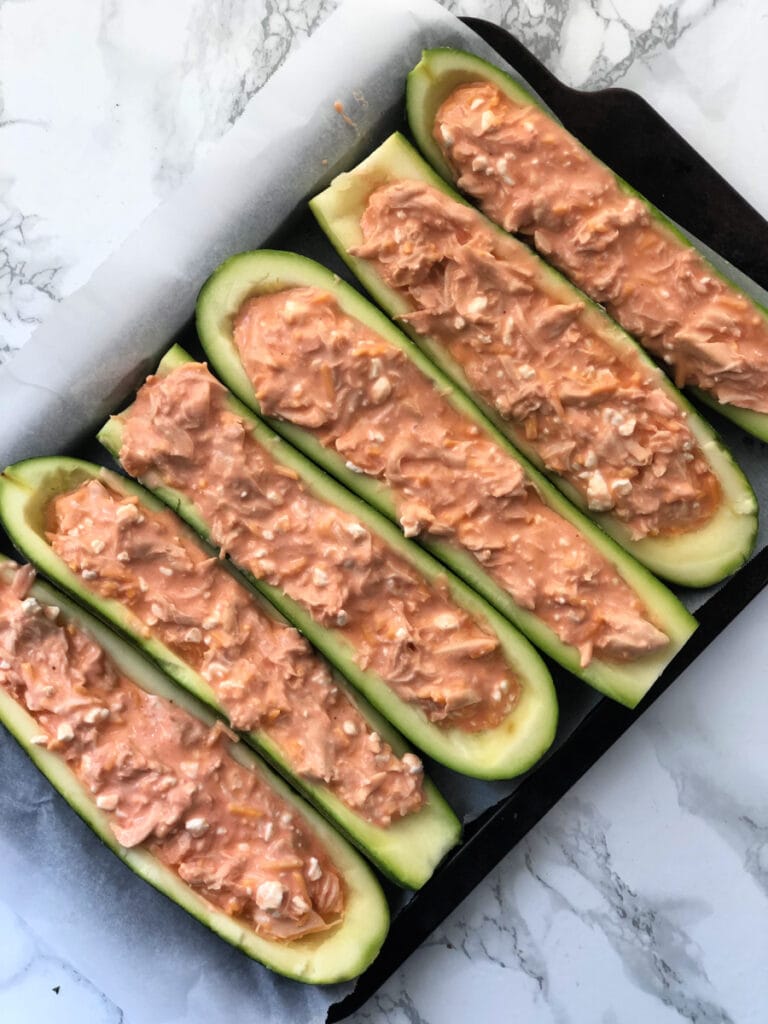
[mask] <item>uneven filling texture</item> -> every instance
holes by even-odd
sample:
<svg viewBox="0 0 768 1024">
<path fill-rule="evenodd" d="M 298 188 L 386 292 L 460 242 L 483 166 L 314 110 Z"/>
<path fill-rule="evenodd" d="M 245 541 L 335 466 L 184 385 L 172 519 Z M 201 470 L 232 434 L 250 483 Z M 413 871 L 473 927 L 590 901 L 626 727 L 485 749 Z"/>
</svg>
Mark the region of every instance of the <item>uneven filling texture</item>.
<svg viewBox="0 0 768 1024">
<path fill-rule="evenodd" d="M 295 629 L 269 616 L 219 562 L 191 540 L 171 513 L 140 506 L 136 497 L 119 495 L 97 479 L 56 497 L 49 506 L 47 538 L 56 553 L 100 596 L 118 600 L 144 624 L 145 634 L 161 641 L 207 681 L 236 729 L 261 730 L 279 746 L 289 766 L 304 778 L 326 785 L 342 802 L 373 823 L 383 826 L 418 809 L 423 804 L 422 763 L 412 753 L 398 759 L 333 680 L 328 668 Z"/>
<path fill-rule="evenodd" d="M 435 119 L 434 138 L 457 175 L 459 187 L 478 201 L 485 212 L 508 230 L 530 236 L 536 248 L 593 298 L 605 305 L 615 320 L 673 368 L 677 386 L 694 385 L 710 392 L 721 402 L 768 413 L 768 322 L 740 292 L 717 276 L 698 253 L 652 217 L 645 204 L 622 189 L 612 173 L 538 107 L 513 101 L 492 84 L 480 82 L 460 86 L 442 104 Z"/>
<path fill-rule="evenodd" d="M 471 731 L 493 728 L 507 715 L 518 699 L 521 685 L 507 663 L 498 640 L 453 602 L 444 583 L 428 584 L 415 568 L 395 553 L 357 518 L 313 495 L 292 470 L 278 462 L 257 441 L 247 420 L 230 408 L 227 392 L 202 364 L 187 363 L 164 376 L 150 377 L 125 415 L 120 458 L 129 473 L 176 489 L 193 502 L 210 527 L 212 539 L 239 564 L 258 578 L 281 589 L 310 612 L 314 619 L 349 643 L 356 665 L 381 677 L 399 697 L 421 709 L 435 723 Z"/>
<path fill-rule="evenodd" d="M 343 916 L 345 901 L 344 883 L 321 844 L 292 806 L 228 753 L 226 729 L 219 724 L 211 728 L 162 697 L 147 693 L 120 672 L 99 646 L 82 629 L 60 620 L 58 607 L 42 605 L 27 593 L 34 574 L 25 567 L 0 581 L 0 686 L 34 718 L 40 731 L 31 742 L 60 755 L 106 816 L 115 838 L 124 848 L 143 847 L 170 868 L 205 900 L 269 938 L 288 940 L 332 927 Z"/>
<path fill-rule="evenodd" d="M 640 601 L 607 561 L 568 522 L 543 503 L 516 461 L 448 401 L 402 350 L 342 311 L 331 295 L 313 288 L 298 288 L 248 299 L 235 319 L 235 341 L 264 413 L 280 417 L 312 431 L 322 444 L 332 448 L 359 471 L 383 480 L 393 491 L 404 532 L 453 539 L 471 553 L 520 606 L 533 612 L 564 642 L 578 648 L 583 666 L 596 654 L 606 660 L 627 661 L 665 647 L 669 639 L 651 623 Z"/>
<path fill-rule="evenodd" d="M 418 333 L 432 338 L 457 362 L 470 384 L 512 427 L 514 433 L 535 451 L 548 470 L 557 473 L 577 490 L 590 510 L 610 513 L 626 524 L 633 539 L 694 530 L 712 517 L 721 499 L 719 484 L 688 426 L 686 414 L 663 392 L 658 371 L 646 364 L 634 349 L 619 351 L 590 325 L 582 303 L 560 304 L 535 279 L 542 274 L 540 261 L 521 243 L 502 236 L 475 211 L 422 182 L 400 181 L 374 191 L 360 223 L 365 241 L 354 253 L 371 261 L 387 283 L 407 298 L 413 310 L 404 317 Z"/>
</svg>

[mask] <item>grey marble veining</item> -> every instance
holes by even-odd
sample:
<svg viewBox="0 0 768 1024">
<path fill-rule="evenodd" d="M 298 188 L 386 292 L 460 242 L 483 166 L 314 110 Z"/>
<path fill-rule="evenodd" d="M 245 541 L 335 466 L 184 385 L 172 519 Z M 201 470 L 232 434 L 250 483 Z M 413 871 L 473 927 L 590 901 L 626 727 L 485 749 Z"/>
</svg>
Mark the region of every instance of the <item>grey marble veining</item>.
<svg viewBox="0 0 768 1024">
<path fill-rule="evenodd" d="M 359 1024 L 462 1024 L 470 1020 L 519 1020 L 531 1024 L 651 1024 L 673 1022 L 763 1024 L 768 1017 L 768 701 L 764 698 L 768 659 L 762 639 L 768 596 L 761 597 L 467 899 L 354 1019 Z M 0 2 L 0 357 L 21 346 L 55 303 L 70 294 L 154 207 L 171 193 L 233 123 L 271 74 L 336 5 L 322 0 L 194 0 L 166 6 L 145 0 L 70 1 L 65 15 L 54 1 Z M 582 88 L 628 85 L 646 96 L 764 212 L 768 213 L 768 125 L 764 110 L 768 15 L 762 0 L 447 0 L 452 12 L 486 17 L 511 29 L 561 78 Z M 124 1013 L 113 974 L 94 967 L 98 933 L 83 935 L 80 921 L 61 918 L 62 948 L 52 949 L 37 926 L 34 875 L 22 878 L 23 836 L 4 841 L 0 889 L 0 1021 L 27 1024 L 37 1020 L 145 1023 Z M 146 1020 L 192 1022 L 216 1019 L 199 980 L 207 965 L 194 958 L 177 983 L 187 994 L 183 1006 L 163 999 L 163 976 L 148 981 Z M 232 973 L 230 1012 L 251 1020 L 247 976 L 224 954 L 209 969 Z M 67 814 L 41 784 L 27 780 L 30 815 Z M 110 962 L 121 954 L 117 940 L 102 952 Z M 72 884 L 53 870 L 43 885 Z"/>
<path fill-rule="evenodd" d="M 55 264 L 55 256 L 50 250 L 50 244 L 41 231 L 39 219 L 34 215 L 26 214 L 4 201 L 0 207 L 0 318 L 0 359 L 5 358 L 25 340 L 40 321 L 47 304 L 62 298 L 55 283 L 61 268 Z"/>
</svg>

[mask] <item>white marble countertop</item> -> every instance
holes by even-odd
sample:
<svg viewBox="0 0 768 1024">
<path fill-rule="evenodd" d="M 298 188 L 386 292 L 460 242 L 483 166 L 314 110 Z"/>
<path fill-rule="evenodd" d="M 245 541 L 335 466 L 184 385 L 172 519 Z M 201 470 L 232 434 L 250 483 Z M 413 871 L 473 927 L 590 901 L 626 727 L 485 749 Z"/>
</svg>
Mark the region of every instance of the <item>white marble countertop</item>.
<svg viewBox="0 0 768 1024">
<path fill-rule="evenodd" d="M 766 592 L 750 607 L 540 823 L 354 1018 L 357 1023 L 462 1024 L 470 1019 L 550 1024 L 665 1022 L 763 1024 L 768 1013 L 768 736 Z M 247 101 L 285 57 L 334 8 L 333 0 L 195 0 L 167 4 L 138 0 L 0 2 L 0 354 L 20 347 L 59 301 L 87 280 L 93 270 L 180 181 L 237 118 Z M 486 17 L 508 26 L 566 82 L 587 88 L 619 83 L 645 95 L 763 214 L 768 216 L 768 118 L 765 111 L 768 11 L 761 0 L 449 0 L 452 11 Z M 77 921 L 61 921 L 61 943 L 40 940 L 30 902 L 30 881 L 16 864 L 0 864 L 0 1020 L 12 1024 L 124 1021 L 128 1023 L 217 1020 L 209 1006 L 168 1006 L 156 978 L 141 1001 L 133 997 L 141 978 L 112 989 L 87 973 L 95 938 L 77 946 Z"/>
</svg>

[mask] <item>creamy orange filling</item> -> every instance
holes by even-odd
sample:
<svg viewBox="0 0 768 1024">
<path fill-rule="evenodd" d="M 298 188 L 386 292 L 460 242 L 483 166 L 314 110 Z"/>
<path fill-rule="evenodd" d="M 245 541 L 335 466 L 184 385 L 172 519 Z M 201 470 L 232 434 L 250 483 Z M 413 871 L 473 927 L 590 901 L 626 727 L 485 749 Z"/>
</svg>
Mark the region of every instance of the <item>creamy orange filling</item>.
<svg viewBox="0 0 768 1024">
<path fill-rule="evenodd" d="M 345 899 L 343 880 L 320 842 L 294 808 L 228 753 L 226 730 L 219 725 L 210 728 L 167 700 L 146 692 L 123 675 L 89 635 L 70 622 L 59 622 L 58 608 L 39 604 L 27 591 L 34 575 L 26 568 L 17 570 L 10 582 L 0 581 L 0 686 L 34 718 L 39 731 L 32 742 L 60 755 L 106 816 L 115 838 L 123 847 L 147 849 L 211 904 L 270 938 L 289 940 L 334 926 L 343 916 Z"/>
<path fill-rule="evenodd" d="M 211 538 L 254 576 L 280 588 L 348 644 L 358 667 L 376 673 L 404 700 L 422 709 L 432 722 L 471 731 L 497 726 L 518 700 L 520 684 L 507 663 L 497 639 L 453 602 L 444 583 L 428 584 L 418 572 L 356 518 L 314 495 L 291 469 L 276 461 L 256 440 L 247 421 L 229 407 L 227 393 L 202 364 L 185 364 L 163 377 L 150 377 L 125 415 L 121 460 L 131 474 L 177 489 L 194 503 L 211 527 Z"/>
<path fill-rule="evenodd" d="M 371 195 L 361 222 L 365 243 L 354 252 L 372 262 L 390 286 L 406 296 L 413 311 L 403 317 L 419 332 L 443 346 L 464 372 L 470 385 L 511 425 L 513 434 L 535 451 L 547 469 L 571 483 L 591 511 L 608 512 L 626 524 L 633 538 L 690 531 L 710 519 L 720 502 L 720 487 L 689 427 L 686 414 L 664 393 L 653 370 L 633 350 L 620 352 L 590 326 L 581 303 L 559 304 L 534 282 L 537 260 L 524 245 L 498 234 L 473 210 L 424 183 L 403 181 L 379 189 Z"/>
<path fill-rule="evenodd" d="M 643 203 L 622 189 L 611 172 L 538 107 L 514 102 L 492 84 L 479 82 L 460 86 L 444 101 L 435 119 L 434 137 L 457 176 L 459 187 L 478 201 L 485 212 L 508 230 L 530 236 L 536 248 L 593 298 L 605 305 L 615 320 L 673 368 L 677 386 L 692 384 L 708 391 L 721 402 L 768 413 L 768 322 L 743 295 L 716 275 L 697 253 L 651 216 Z"/>
<path fill-rule="evenodd" d="M 608 660 L 626 661 L 661 648 L 669 641 L 611 565 L 569 523 L 543 503 L 523 474 L 520 464 L 454 407 L 400 349 L 342 311 L 332 296 L 314 288 L 296 288 L 248 299 L 235 319 L 234 339 L 263 411 L 304 427 L 360 471 L 383 480 L 392 488 L 405 534 L 450 538 L 469 551 L 521 607 L 533 611 L 563 642 L 579 648 L 583 666 L 596 654 Z"/>
<path fill-rule="evenodd" d="M 117 599 L 144 623 L 146 636 L 154 636 L 195 669 L 210 685 L 235 728 L 262 731 L 278 745 L 290 767 L 304 777 L 326 785 L 344 804 L 380 827 L 419 809 L 423 802 L 422 763 L 412 753 L 398 759 L 334 681 L 326 665 L 293 627 L 269 617 L 215 558 L 211 558 L 180 529 L 173 514 L 140 506 L 137 498 L 118 495 L 99 480 L 93 480 L 55 498 L 48 507 L 48 539 L 53 549 L 90 589 L 104 597 Z"/>
</svg>

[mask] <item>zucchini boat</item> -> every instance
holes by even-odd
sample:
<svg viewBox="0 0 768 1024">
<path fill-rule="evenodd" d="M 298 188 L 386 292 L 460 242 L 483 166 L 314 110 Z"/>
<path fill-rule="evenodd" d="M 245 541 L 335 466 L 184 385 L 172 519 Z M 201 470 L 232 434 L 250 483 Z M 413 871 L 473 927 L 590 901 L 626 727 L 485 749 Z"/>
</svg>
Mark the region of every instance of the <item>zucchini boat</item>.
<svg viewBox="0 0 768 1024">
<path fill-rule="evenodd" d="M 201 293 L 198 309 L 198 331 L 214 367 L 253 410 L 263 414 L 253 384 L 255 379 L 274 416 L 270 423 L 325 468 L 395 521 L 405 522 L 415 500 L 430 509 L 436 521 L 455 519 L 456 499 L 464 501 L 464 524 L 501 544 L 499 531 L 511 515 L 516 540 L 508 544 L 522 566 L 525 560 L 513 494 L 495 499 L 498 480 L 524 479 L 516 451 L 479 411 L 390 321 L 345 283 L 314 262 L 293 254 L 264 251 L 233 257 L 216 271 Z M 446 537 L 426 526 L 421 533 L 422 542 L 483 592 L 530 635 L 533 640 L 562 660 L 568 649 L 542 619 L 519 607 L 462 542 L 457 528 Z M 584 668 L 572 656 L 566 665 L 587 681 L 630 704 L 636 702 L 666 661 L 640 658 L 640 678 L 633 679 L 632 667 L 595 663 Z M 651 578 L 549 488 L 558 516 L 571 516 L 567 523 L 558 517 L 549 549 L 557 551 L 566 527 L 588 525 L 601 553 L 610 556 L 613 568 L 629 567 L 634 586 Z M 673 651 L 689 634 L 692 621 L 665 589 L 654 580 L 650 591 L 635 589 L 649 608 L 678 622 Z M 381 378 L 392 388 L 383 403 L 372 389 Z M 546 587 L 556 575 L 554 554 L 541 585 Z M 463 452 L 468 457 L 444 463 L 444 451 Z M 325 378 L 333 383 L 331 391 L 314 383 Z M 246 339 L 238 333 L 243 323 L 250 333 Z"/>
<path fill-rule="evenodd" d="M 549 561 L 566 561 L 570 566 L 561 574 L 561 579 L 545 579 L 544 586 L 553 590 L 548 599 L 548 610 L 561 619 L 571 611 L 578 616 L 578 608 L 562 607 L 567 603 L 559 597 L 561 581 L 581 572 L 585 579 L 584 590 L 589 591 L 596 576 L 609 588 L 618 591 L 618 614 L 620 618 L 627 612 L 631 619 L 622 619 L 622 627 L 613 631 L 610 638 L 615 642 L 630 641 L 645 630 L 664 640 L 628 665 L 598 657 L 582 667 L 582 651 L 577 645 L 566 645 L 540 615 L 535 615 L 522 604 L 515 601 L 509 591 L 500 585 L 481 567 L 472 552 L 435 539 L 434 548 L 445 560 L 457 566 L 466 579 L 495 603 L 514 621 L 522 626 L 536 642 L 543 646 L 567 667 L 603 692 L 627 704 L 635 705 L 695 627 L 695 622 L 670 592 L 615 546 L 600 531 L 588 524 L 603 546 L 595 545 L 591 537 L 588 541 L 574 529 L 572 523 L 561 518 L 560 511 L 542 506 L 534 493 L 531 499 L 536 505 L 535 509 L 524 508 L 520 514 L 530 517 L 534 523 L 534 549 L 539 552 L 543 545 L 557 545 L 558 553 Z M 232 398 L 230 407 L 267 443 L 272 437 L 273 451 L 278 450 L 282 462 L 300 472 L 303 480 L 310 482 L 313 491 L 336 505 L 353 512 L 359 522 L 374 526 L 379 535 L 385 535 L 390 546 L 410 558 L 414 557 L 411 552 L 420 550 L 400 536 L 395 529 L 343 489 L 331 483 L 325 474 L 308 464 L 286 446 L 275 448 L 273 435 L 250 414 L 251 418 L 243 417 L 242 406 Z M 329 637 L 296 602 L 262 583 L 266 593 L 279 603 L 282 610 L 305 631 L 315 630 L 307 634 L 319 645 L 328 643 Z M 114 453 L 122 449 L 123 415 L 108 424 L 108 445 Z M 177 350 L 173 350 L 161 365 L 160 373 L 169 374 L 187 358 Z M 547 525 L 554 528 L 556 539 L 549 541 L 537 532 L 536 522 L 553 519 Z M 335 664 L 348 675 L 357 669 L 353 652 L 347 651 L 346 659 Z M 634 605 L 641 605 L 639 581 L 643 584 L 642 598 L 648 606 L 647 619 L 638 614 L 639 622 L 632 617 L 635 613 Z M 420 563 L 420 572 L 435 573 L 435 563 L 422 553 L 425 561 Z M 193 506 L 186 513 L 204 529 L 209 529 L 208 523 L 200 521 L 199 510 Z M 153 389 L 144 395 L 144 409 L 156 410 L 157 406 L 153 399 Z M 333 644 L 327 649 L 330 659 L 338 658 L 343 649 L 339 643 Z M 166 492 L 168 500 L 177 503 L 187 496 L 172 490 Z M 454 597 L 459 596 L 459 605 L 465 605 L 469 594 L 454 589 Z M 511 473 L 505 466 L 499 470 L 502 487 Z M 154 473 L 154 467 L 139 464 L 139 471 L 147 477 L 147 467 Z M 578 515 L 565 500 L 557 496 L 563 507 Z M 487 614 L 488 608 L 482 605 L 477 606 L 481 618 Z M 517 554 L 520 546 L 510 542 L 516 553 L 512 563 L 519 561 Z M 511 471 L 522 477 L 522 470 L 514 463 Z M 606 546 L 611 555 L 610 562 L 602 558 Z M 181 399 L 173 397 L 174 416 Z M 663 623 L 663 635 L 651 623 Z M 589 594 L 581 590 L 583 602 L 591 599 Z M 377 689 L 367 695 L 376 703 Z M 600 623 L 609 615 L 609 611 L 601 611 Z M 151 441 L 155 450 L 165 442 Z M 583 566 L 579 560 L 585 550 L 586 558 Z M 411 738 L 419 745 L 424 745 L 414 734 Z M 498 622 L 491 622 L 499 637 Z M 571 560 L 575 550 L 579 554 L 571 566 Z M 463 744 L 470 737 L 463 735 L 460 740 Z M 337 559 L 340 564 L 345 556 L 338 554 Z M 117 425 L 121 431 L 117 434 L 112 433 Z M 239 456 L 253 462 L 252 456 Z M 391 720 L 401 723 L 390 714 Z M 407 727 L 400 727 L 407 735 Z M 527 490 L 523 500 L 528 501 Z M 153 485 L 159 481 L 149 480 Z"/>
<path fill-rule="evenodd" d="M 237 709 L 237 689 L 215 686 L 195 668 L 194 655 L 209 651 L 208 663 L 214 667 L 224 654 L 206 646 L 218 628 L 206 628 L 203 621 L 190 620 L 185 624 L 200 634 L 199 643 L 182 643 L 174 649 L 167 645 L 145 614 L 153 605 L 142 603 L 143 617 L 121 600 L 111 563 L 105 568 L 102 591 L 94 581 L 75 571 L 50 543 L 51 508 L 58 497 L 69 495 L 87 481 L 100 481 L 112 495 L 136 500 L 144 516 L 161 529 L 166 516 L 174 533 L 154 533 L 155 542 L 179 550 L 183 544 L 194 558 L 196 549 L 210 557 L 196 537 L 164 505 L 136 483 L 92 463 L 64 457 L 31 459 L 8 468 L 0 478 L 0 519 L 19 550 L 46 575 L 139 646 L 172 679 L 225 718 L 229 707 Z M 374 766 L 408 776 L 408 768 L 401 762 L 407 747 L 393 729 L 337 677 L 321 688 L 321 699 L 332 685 L 341 686 L 351 706 L 346 714 L 360 715 L 360 721 L 354 720 L 357 757 L 365 760 L 351 773 L 346 790 L 335 790 L 310 774 L 316 758 L 305 753 L 308 770 L 300 773 L 294 766 L 284 747 L 293 747 L 292 735 L 266 724 L 243 737 L 318 808 L 387 875 L 400 885 L 417 890 L 426 882 L 447 851 L 460 840 L 460 823 L 429 779 L 423 779 L 423 804 L 416 810 L 417 795 L 392 775 L 392 784 L 409 813 L 389 821 L 360 814 L 343 796 L 355 794 L 356 774 Z M 273 607 L 222 562 L 215 571 L 228 574 L 217 586 L 217 594 L 233 608 L 241 635 L 251 613 L 284 623 Z M 380 763 L 367 751 L 362 738 L 371 739 L 377 735 L 389 744 L 400 763 Z M 300 651 L 310 663 L 299 662 L 295 669 L 304 670 L 306 692 L 315 692 L 320 688 L 312 676 L 325 665 L 309 651 Z M 183 591 L 212 584 L 208 573 L 204 581 L 182 580 Z M 183 599 L 170 612 L 171 617 L 189 619 Z M 290 639 L 279 646 L 276 657 L 288 659 Z M 163 589 L 150 587 L 147 598 L 162 598 Z M 172 585 L 167 566 L 161 579 L 166 589 Z M 339 717 L 345 704 L 336 703 L 331 715 Z M 75 516 L 83 519 L 94 511 L 87 507 Z M 251 607 L 243 603 L 237 590 L 240 585 Z M 324 752 L 331 740 L 330 735 L 323 738 Z M 269 691 L 269 677 L 265 675 L 262 684 Z M 139 550 L 147 544 L 142 537 L 138 539 Z M 98 576 L 91 568 L 84 575 Z"/>
<path fill-rule="evenodd" d="M 734 283 L 718 271 L 661 212 L 579 143 L 509 74 L 470 53 L 448 49 L 427 50 L 408 77 L 407 108 L 410 127 L 421 151 L 445 179 L 460 186 L 497 223 L 520 234 L 594 299 L 645 346 L 671 366 L 678 386 L 689 384 L 696 396 L 750 433 L 768 442 L 768 362 L 768 310 L 742 293 Z M 623 265 L 614 280 L 604 272 L 619 254 Z M 505 106 L 510 118 L 497 128 L 495 114 Z M 568 211 L 563 202 L 578 195 L 578 210 Z M 469 111 L 459 109 L 463 99 L 475 106 Z M 554 185 L 557 175 L 565 185 L 558 193 Z"/>
<path fill-rule="evenodd" d="M 388 930 L 388 908 L 380 887 L 360 855 L 242 744 L 225 744 L 209 731 L 216 720 L 203 706 L 175 686 L 132 647 L 68 599 L 40 581 L 29 586 L 27 571 L 0 556 L 0 594 L 6 603 L 2 633 L 10 635 L 11 623 L 27 624 L 28 634 L 20 633 L 15 654 L 0 647 L 4 657 L 0 677 L 0 718 L 43 774 L 104 843 L 136 873 L 233 946 L 277 972 L 303 982 L 326 984 L 354 978 L 374 959 Z M 179 860 L 162 856 L 164 839 L 153 828 L 145 839 L 129 838 L 123 830 L 133 828 L 139 790 L 146 796 L 140 776 L 131 776 L 127 761 L 117 783 L 107 764 L 99 782 L 94 781 L 94 760 L 106 747 L 105 730 L 120 730 L 128 712 L 146 714 L 146 695 L 150 696 L 153 718 L 135 748 L 159 750 L 160 762 L 153 762 L 150 775 L 171 762 L 163 759 L 170 745 L 156 746 L 155 733 L 166 721 L 192 733 L 206 735 L 230 774 L 249 781 L 253 810 L 281 810 L 297 823 L 298 838 L 317 843 L 343 881 L 345 905 L 341 919 L 324 930 L 289 940 L 260 935 L 244 916 L 235 916 L 201 894 L 206 891 L 216 898 L 214 889 L 205 888 L 201 877 L 194 887 L 172 865 L 193 867 L 197 843 L 191 841 Z M 88 674 L 88 687 L 61 712 L 70 668 Z M 197 819 L 187 818 L 181 830 L 169 824 L 168 841 L 186 830 L 196 840 L 206 830 Z M 130 700 L 114 723 L 107 698 L 128 693 Z M 99 684 L 98 669 L 111 673 L 118 688 L 107 691 Z M 52 670 L 57 686 L 46 686 L 39 701 L 40 676 Z M 57 656 L 43 665 L 46 637 L 56 644 Z M 93 658 L 83 670 L 74 655 L 83 650 Z M 201 765 L 199 748 L 184 747 L 185 755 Z M 86 749 L 92 755 L 90 768 L 74 762 Z M 35 713 L 23 699 L 28 687 L 35 693 Z M 205 841 L 210 852 L 217 851 L 213 828 Z M 122 805 L 125 818 L 109 813 Z M 201 779 L 206 792 L 211 776 L 203 774 Z M 105 718 L 89 714 L 91 704 Z M 16 665 L 23 650 L 27 664 Z M 165 786 L 164 807 L 171 803 Z M 254 831 L 253 847 L 261 842 Z"/>
<path fill-rule="evenodd" d="M 556 728 L 557 704 L 550 675 L 532 646 L 484 601 L 417 546 L 404 539 L 389 522 L 288 445 L 220 385 L 207 371 L 176 346 L 166 355 L 145 388 L 171 377 L 203 379 L 228 424 L 216 432 L 215 458 L 231 460 L 220 449 L 221 430 L 233 428 L 245 447 L 231 458 L 237 478 L 237 497 L 246 503 L 236 512 L 228 508 L 225 518 L 237 528 L 248 520 L 252 501 L 274 503 L 281 511 L 273 531 L 247 528 L 251 563 L 259 562 L 256 576 L 240 557 L 242 574 L 393 724 L 420 749 L 454 770 L 480 778 L 508 778 L 527 770 L 550 747 Z M 504 673 L 497 696 L 477 703 L 480 714 L 498 712 L 492 726 L 476 725 L 474 732 L 450 721 L 443 725 L 429 719 L 423 702 L 401 698 L 388 680 L 403 669 L 394 639 L 422 659 L 452 655 L 450 637 L 441 653 L 418 639 L 401 620 L 402 604 L 397 596 L 405 573 L 420 595 L 414 617 L 438 605 L 483 639 L 489 664 Z M 179 490 L 154 469 L 141 473 L 145 484 L 172 507 L 207 541 L 212 543 L 215 513 L 209 519 L 201 513 L 200 488 L 208 486 L 205 480 Z M 304 538 L 317 522 L 328 537 L 345 535 L 329 557 L 312 537 L 312 562 L 302 553 L 299 561 L 300 599 L 293 598 L 284 587 L 296 581 L 284 573 L 275 585 L 267 581 L 283 541 L 291 544 L 298 531 Z M 485 655 L 476 651 L 471 665 L 458 675 L 448 659 L 442 676 L 438 671 L 432 692 L 435 702 L 455 683 L 465 695 L 479 677 Z M 125 434 L 137 403 L 106 423 L 98 438 L 125 467 Z M 363 559 L 388 576 L 373 581 L 383 589 L 374 601 L 364 577 L 349 571 L 359 564 L 345 537 L 363 545 Z M 297 509 L 298 520 L 290 526 L 281 522 L 284 508 Z M 332 587 L 345 588 L 344 607 L 326 604 L 336 600 Z M 238 560 L 227 535 L 227 552 L 237 566 Z M 276 494 L 276 477 L 282 478 L 283 492 Z M 217 489 L 213 501 L 218 511 L 222 502 Z M 389 632 L 386 645 L 378 628 Z M 350 641 L 344 631 L 350 627 L 355 630 Z M 375 668 L 380 654 L 383 670 Z M 510 685 L 509 670 L 517 682 Z"/>
<path fill-rule="evenodd" d="M 539 447 L 548 454 L 549 477 L 561 491 L 643 564 L 665 579 L 688 586 L 708 586 L 734 571 L 749 557 L 757 533 L 756 501 L 750 485 L 711 427 L 703 420 L 631 338 L 555 270 L 460 199 L 400 135 L 393 135 L 353 171 L 339 176 L 327 190 L 310 201 L 314 214 L 337 250 L 374 298 L 392 316 L 402 319 L 411 337 L 457 386 L 469 394 L 501 433 L 539 468 L 544 469 Z M 675 521 L 663 525 L 668 532 L 635 537 L 631 522 L 644 520 L 635 512 L 650 498 L 658 504 L 655 447 L 636 446 L 636 473 L 647 473 L 637 497 L 632 495 L 632 482 L 622 476 L 623 456 L 617 460 L 612 447 L 633 445 L 634 420 L 619 410 L 619 399 L 603 401 L 602 384 L 587 358 L 583 376 L 543 369 L 540 395 L 534 369 L 519 359 L 509 371 L 505 337 L 496 347 L 478 344 L 471 349 L 476 381 L 486 397 L 471 388 L 463 367 L 444 343 L 436 341 L 425 328 L 419 333 L 408 323 L 417 308 L 404 290 L 391 288 L 373 261 L 351 253 L 364 242 L 361 221 L 373 193 L 398 183 L 450 199 L 464 231 L 477 228 L 504 247 L 505 261 L 513 257 L 527 292 L 545 296 L 541 319 L 577 316 L 586 328 L 578 328 L 582 362 L 594 336 L 611 356 L 608 396 L 636 394 L 638 379 L 652 381 L 655 412 L 639 440 L 659 448 L 659 463 L 674 458 L 661 453 L 661 441 L 653 436 L 656 420 L 664 426 L 670 409 L 682 416 L 673 454 L 683 468 L 695 454 L 697 471 L 701 467 L 710 516 L 684 533 Z M 699 509 L 698 496 L 687 473 L 676 469 L 666 477 L 670 510 L 678 507 L 673 486 L 691 495 L 684 509 Z M 521 415 L 501 415 L 490 399 L 503 403 L 515 379 Z M 557 392 L 567 387 L 574 392 L 568 397 L 579 433 L 559 427 L 565 419 Z M 589 447 L 594 437 L 606 454 L 595 471 L 595 450 Z M 634 518 L 626 522 L 612 511 L 598 511 L 623 505 Z M 610 483 L 625 490 L 609 491 L 600 468 L 610 468 Z M 459 336 L 467 331 L 467 318 L 459 316 Z M 594 432 L 586 428 L 585 416 L 594 416 Z M 473 299 L 464 286 L 463 299 L 470 307 Z M 552 359 L 561 359 L 552 336 Z M 618 389 L 619 373 L 627 377 Z M 498 332 L 494 322 L 486 330 Z"/>
</svg>

